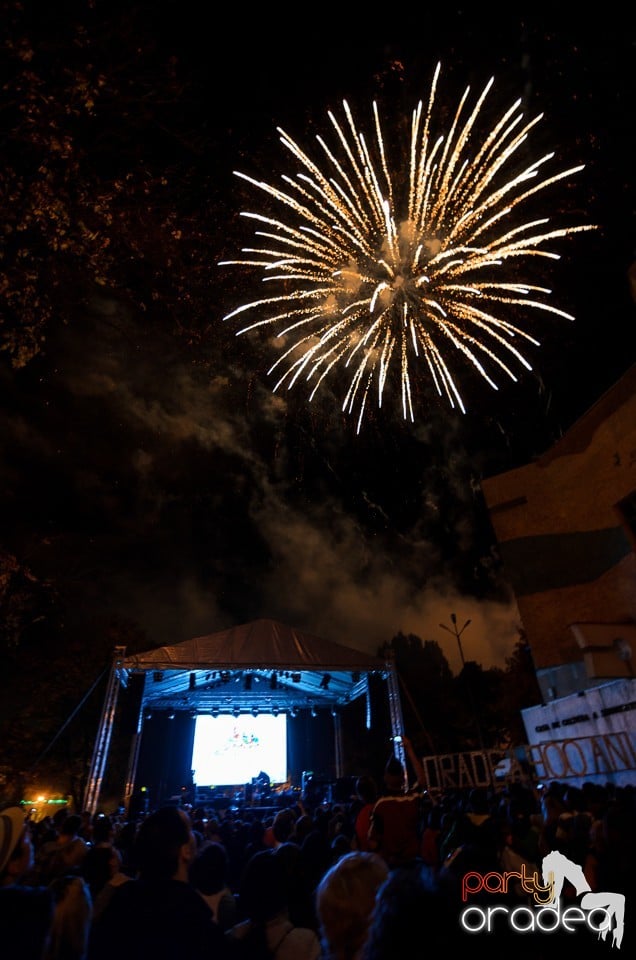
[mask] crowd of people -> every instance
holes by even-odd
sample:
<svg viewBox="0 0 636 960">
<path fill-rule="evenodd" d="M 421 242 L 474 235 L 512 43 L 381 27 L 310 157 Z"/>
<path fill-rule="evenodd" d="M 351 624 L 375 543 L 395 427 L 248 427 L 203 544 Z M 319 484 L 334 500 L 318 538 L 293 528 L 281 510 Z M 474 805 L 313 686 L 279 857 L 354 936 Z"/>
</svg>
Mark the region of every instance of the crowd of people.
<svg viewBox="0 0 636 960">
<path fill-rule="evenodd" d="M 636 787 L 589 783 L 576 787 L 556 781 L 542 791 L 528 783 L 511 783 L 500 789 L 452 790 L 433 797 L 417 787 L 406 788 L 406 770 L 394 756 L 387 763 L 382 783 L 361 775 L 349 800 L 306 807 L 299 798 L 262 820 L 257 806 L 220 813 L 205 807 L 168 804 L 129 820 L 124 812 L 64 813 L 35 822 L 17 804 L 0 811 L 0 955 L 6 960 L 256 960 L 390 960 L 432 949 L 485 947 L 490 956 L 554 957 L 570 944 L 580 951 L 583 941 L 566 932 L 515 931 L 503 923 L 496 930 L 467 932 L 458 922 L 467 903 L 465 877 L 472 877 L 469 903 L 473 906 L 535 906 L 525 877 L 541 874 L 542 858 L 557 850 L 580 870 L 581 881 L 563 881 L 562 905 L 576 904 L 581 890 L 621 894 L 627 907 L 623 945 L 632 943 L 628 911 L 636 904 Z M 599 950 L 622 944 L 607 931 L 596 935 Z M 579 927 L 576 937 L 592 935 Z M 491 885 L 474 880 L 489 876 Z"/>
</svg>

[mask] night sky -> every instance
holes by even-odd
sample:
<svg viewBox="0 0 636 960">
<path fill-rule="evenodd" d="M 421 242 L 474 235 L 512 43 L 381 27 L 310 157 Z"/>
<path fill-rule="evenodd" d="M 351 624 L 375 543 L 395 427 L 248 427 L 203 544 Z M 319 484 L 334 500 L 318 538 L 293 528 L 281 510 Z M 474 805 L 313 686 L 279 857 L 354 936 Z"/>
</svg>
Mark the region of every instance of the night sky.
<svg viewBox="0 0 636 960">
<path fill-rule="evenodd" d="M 480 493 L 479 480 L 528 462 L 548 449 L 633 363 L 634 303 L 627 274 L 634 259 L 634 24 L 606 5 L 578 13 L 566 26 L 545 14 L 477 16 L 463 8 L 396 10 L 354 17 L 309 7 L 293 16 L 228 8 L 219 19 L 187 0 L 178 3 L 74 4 L 67 23 L 82 16 L 116 37 L 119 22 L 141 52 L 128 63 L 132 84 L 152 65 L 171 62 L 185 79 L 183 109 L 201 140 L 192 150 L 200 174 L 175 222 L 206 206 L 212 227 L 197 247 L 210 269 L 196 290 L 206 318 L 197 339 L 177 336 L 169 317 L 135 308 L 121 290 L 102 287 L 69 322 L 51 324 L 42 353 L 19 369 L 0 353 L 1 519 L 3 546 L 42 579 L 51 579 L 78 617 L 117 616 L 137 624 L 152 645 L 176 642 L 265 616 L 371 653 L 400 631 L 439 641 L 455 670 L 458 650 L 439 622 L 473 620 L 463 639 L 466 658 L 502 667 L 517 637 L 518 619 Z M 551 214 L 599 226 L 558 246 L 563 259 L 546 267 L 555 305 L 575 315 L 575 322 L 543 318 L 531 372 L 495 393 L 479 378 L 465 379 L 467 414 L 453 412 L 431 392 L 425 373 L 417 388 L 416 422 L 403 421 L 399 404 L 370 410 L 359 435 L 354 418 L 343 415 L 335 383 L 310 402 L 302 387 L 274 395 L 267 370 L 277 355 L 267 337 L 238 339 L 221 318 L 255 292 L 217 265 L 252 240 L 248 225 L 236 214 L 245 207 L 245 189 L 233 174 L 236 169 L 272 181 L 289 161 L 275 134 L 279 125 L 305 146 L 326 127 L 326 116 L 346 98 L 362 116 L 376 97 L 406 118 L 428 91 L 437 60 L 443 65 L 438 98 L 454 108 L 466 84 L 479 91 L 494 76 L 493 104 L 500 111 L 522 96 L 530 114 L 545 113 L 530 149 L 557 152 L 560 168 L 584 163 L 584 170 L 554 190 Z M 35 49 L 45 59 L 67 33 L 58 9 L 26 18 Z M 153 142 L 145 141 L 150 122 L 136 145 L 138 163 L 160 164 Z"/>
</svg>

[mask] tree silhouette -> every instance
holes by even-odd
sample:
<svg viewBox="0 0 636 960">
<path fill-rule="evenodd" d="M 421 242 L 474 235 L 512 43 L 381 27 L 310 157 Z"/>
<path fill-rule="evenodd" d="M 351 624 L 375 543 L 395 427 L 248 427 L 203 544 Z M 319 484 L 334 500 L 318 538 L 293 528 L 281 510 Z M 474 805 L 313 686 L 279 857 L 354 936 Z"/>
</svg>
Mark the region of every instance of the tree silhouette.
<svg viewBox="0 0 636 960">
<path fill-rule="evenodd" d="M 454 677 L 440 644 L 433 640 L 423 641 L 416 635 L 399 632 L 378 654 L 384 657 L 388 648 L 392 653 L 399 681 L 404 721 L 407 732 L 415 747 L 422 755 L 470 750 L 493 749 L 506 745 L 518 745 L 527 742 L 520 710 L 541 700 L 529 650 L 523 636 L 519 638 L 505 670 L 498 668 L 485 669 L 476 661 L 467 661 L 459 674 Z"/>
<path fill-rule="evenodd" d="M 523 722 L 522 710 L 541 702 L 543 698 L 539 685 L 530 646 L 524 632 L 520 631 L 519 636 L 510 656 L 506 658 L 506 668 L 499 698 L 499 707 L 507 738 L 512 746 L 528 742 Z"/>
<path fill-rule="evenodd" d="M 416 750 L 426 754 L 447 752 L 455 749 L 457 741 L 457 707 L 452 672 L 440 645 L 434 640 L 423 641 L 416 635 L 397 633 L 389 645 L 392 652 L 399 681 L 405 726 Z"/>
<path fill-rule="evenodd" d="M 132 652 L 148 646 L 147 638 L 135 624 L 112 619 L 108 621 L 74 616 L 72 611 L 65 611 L 69 616 L 44 622 L 39 631 L 31 634 L 12 655 L 20 659 L 20 670 L 3 670 L 0 675 L 0 695 L 4 731 L 0 796 L 14 801 L 24 797 L 25 792 L 37 790 L 49 794 L 71 795 L 76 805 L 81 802 L 101 713 L 114 647 L 123 645 Z M 130 739 L 111 747 L 110 767 L 117 767 L 122 783 L 124 778 L 122 755 L 129 753 Z"/>
<path fill-rule="evenodd" d="M 157 37 L 146 29 L 147 13 L 141 8 L 76 10 L 64 17 L 42 8 L 32 17 L 26 5 L 9 0 L 1 5 L 3 24 L 3 80 L 0 182 L 3 216 L 0 249 L 3 267 L 0 283 L 0 342 L 15 367 L 22 367 L 43 350 L 54 325 L 80 322 L 87 305 L 107 292 L 146 316 L 149 328 L 158 315 L 187 340 L 195 339 L 209 328 L 209 288 L 214 265 L 208 253 L 209 239 L 217 231 L 212 173 L 204 166 L 203 129 L 192 117 L 190 104 L 201 97 L 187 66 L 157 49 Z"/>
</svg>

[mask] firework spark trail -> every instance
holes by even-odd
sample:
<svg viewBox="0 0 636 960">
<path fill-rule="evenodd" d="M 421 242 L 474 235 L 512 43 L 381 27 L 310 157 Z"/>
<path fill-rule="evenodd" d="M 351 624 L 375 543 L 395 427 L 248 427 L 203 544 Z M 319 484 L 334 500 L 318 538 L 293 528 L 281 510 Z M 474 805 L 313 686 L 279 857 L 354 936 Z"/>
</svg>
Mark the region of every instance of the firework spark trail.
<svg viewBox="0 0 636 960">
<path fill-rule="evenodd" d="M 391 169 L 377 105 L 373 102 L 373 137 L 370 144 L 357 126 L 347 101 L 343 102 L 344 122 L 328 112 L 338 148 L 330 147 L 322 136 L 316 139 L 326 165 L 325 170 L 279 127 L 280 142 L 302 166 L 296 177 L 282 176 L 282 189 L 235 170 L 236 175 L 267 195 L 281 214 L 242 212 L 255 223 L 256 246 L 242 249 L 244 257 L 219 264 L 258 268 L 264 281 L 277 285 L 278 293 L 245 303 L 226 315 L 226 321 L 248 312 L 253 318 L 238 334 L 270 326 L 281 340 L 291 339 L 268 373 L 283 369 L 273 389 L 293 386 L 302 375 L 312 385 L 310 400 L 326 377 L 338 366 L 352 371 L 341 409 L 358 414 L 358 432 L 372 387 L 381 406 L 391 367 L 399 362 L 403 418 L 414 420 L 412 378 L 427 370 L 439 396 L 466 412 L 452 364 L 455 359 L 471 364 L 493 389 L 499 389 L 490 370 L 499 370 L 516 382 L 512 364 L 532 369 L 518 342 L 539 346 L 539 342 L 508 316 L 534 310 L 573 321 L 574 317 L 546 302 L 552 290 L 516 279 L 505 269 L 538 258 L 559 259 L 545 244 L 575 233 L 596 229 L 592 224 L 547 229 L 549 218 L 515 220 L 517 210 L 539 192 L 584 169 L 580 166 L 543 176 L 541 169 L 555 157 L 549 153 L 508 175 L 513 160 L 542 115 L 525 122 L 517 100 L 479 142 L 474 131 L 493 83 L 492 77 L 464 119 L 471 88 L 465 89 L 446 136 L 434 134 L 434 110 L 440 67 L 438 63 L 425 110 L 421 101 L 413 112 L 406 161 Z M 475 155 L 468 154 L 471 141 L 478 141 Z"/>
</svg>

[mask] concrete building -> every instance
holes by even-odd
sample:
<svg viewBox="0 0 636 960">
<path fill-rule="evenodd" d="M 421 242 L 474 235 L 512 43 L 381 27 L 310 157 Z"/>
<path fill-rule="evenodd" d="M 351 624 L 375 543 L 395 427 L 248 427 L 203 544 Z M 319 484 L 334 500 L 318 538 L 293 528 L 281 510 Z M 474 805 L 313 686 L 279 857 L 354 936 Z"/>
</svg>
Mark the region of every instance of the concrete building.
<svg viewBox="0 0 636 960">
<path fill-rule="evenodd" d="M 515 593 L 523 626 L 532 652 L 543 702 L 523 713 L 529 744 L 620 733 L 627 735 L 627 763 L 634 744 L 636 722 L 636 364 L 581 417 L 553 447 L 531 464 L 483 480 L 482 488 L 507 575 Z M 586 709 L 584 696 L 595 703 Z"/>
</svg>

